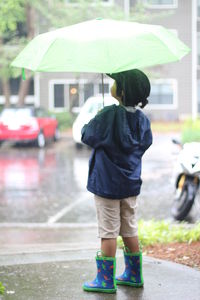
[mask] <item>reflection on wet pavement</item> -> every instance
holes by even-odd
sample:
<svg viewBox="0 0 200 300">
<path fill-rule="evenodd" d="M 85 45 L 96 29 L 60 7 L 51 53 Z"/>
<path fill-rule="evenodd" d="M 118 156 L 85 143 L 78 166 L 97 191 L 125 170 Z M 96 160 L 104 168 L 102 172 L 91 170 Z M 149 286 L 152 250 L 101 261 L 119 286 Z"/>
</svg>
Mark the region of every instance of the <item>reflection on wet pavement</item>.
<svg viewBox="0 0 200 300">
<path fill-rule="evenodd" d="M 96 221 L 95 211 L 93 197 L 86 189 L 88 166 L 88 160 L 91 152 L 86 148 L 79 150 L 76 149 L 72 141 L 63 139 L 58 144 L 52 144 L 45 149 L 3 146 L 0 150 L 0 222 L 36 222 L 65 222 L 92 223 Z M 138 217 L 146 219 L 157 218 L 170 219 L 170 210 L 174 191 L 172 179 L 173 166 L 175 158 L 172 154 L 171 136 L 166 135 L 154 137 L 154 144 L 145 155 L 143 161 L 143 168 L 142 175 L 143 179 L 142 194 L 138 197 L 139 203 Z"/>
</svg>

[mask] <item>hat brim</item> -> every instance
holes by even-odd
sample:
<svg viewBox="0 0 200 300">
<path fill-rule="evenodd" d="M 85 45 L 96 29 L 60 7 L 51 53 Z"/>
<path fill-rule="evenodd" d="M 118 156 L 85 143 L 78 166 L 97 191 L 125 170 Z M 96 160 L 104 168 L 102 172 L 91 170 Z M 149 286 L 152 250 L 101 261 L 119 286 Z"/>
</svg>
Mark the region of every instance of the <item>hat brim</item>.
<svg viewBox="0 0 200 300">
<path fill-rule="evenodd" d="M 111 73 L 113 74 L 109 73 L 106 73 L 106 75 L 115 80 L 118 82 L 120 82 L 120 73 Z"/>
</svg>

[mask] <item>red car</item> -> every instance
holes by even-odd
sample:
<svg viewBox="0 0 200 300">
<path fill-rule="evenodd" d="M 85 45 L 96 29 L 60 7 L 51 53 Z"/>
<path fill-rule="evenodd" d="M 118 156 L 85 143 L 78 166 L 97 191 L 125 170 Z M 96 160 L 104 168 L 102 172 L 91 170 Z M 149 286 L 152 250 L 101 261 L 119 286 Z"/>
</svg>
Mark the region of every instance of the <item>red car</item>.
<svg viewBox="0 0 200 300">
<path fill-rule="evenodd" d="M 47 111 L 43 108 L 27 107 L 14 107 L 10 108 L 4 108 L 1 113 L 0 118 L 0 145 L 4 141 L 24 142 L 28 142 L 35 141 L 38 147 L 43 148 L 45 145 L 47 139 L 53 139 L 55 142 L 59 137 L 58 122 L 55 117 L 49 115 Z"/>
</svg>

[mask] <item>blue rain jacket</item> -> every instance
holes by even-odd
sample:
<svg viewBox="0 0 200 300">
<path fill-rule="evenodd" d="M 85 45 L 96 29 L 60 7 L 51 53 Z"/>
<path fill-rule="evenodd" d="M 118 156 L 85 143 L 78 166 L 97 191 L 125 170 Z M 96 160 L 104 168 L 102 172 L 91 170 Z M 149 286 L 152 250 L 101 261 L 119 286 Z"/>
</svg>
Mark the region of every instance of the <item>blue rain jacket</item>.
<svg viewBox="0 0 200 300">
<path fill-rule="evenodd" d="M 99 113 L 87 124 L 82 128 L 82 142 L 92 147 L 93 151 L 89 163 L 89 170 L 87 188 L 89 191 L 99 196 L 112 199 L 121 199 L 132 196 L 137 196 L 140 192 L 142 182 L 141 177 L 141 159 L 144 153 L 152 143 L 152 134 L 149 121 L 148 119 L 141 110 L 137 109 L 133 112 L 127 111 L 124 106 L 111 105 L 106 107 Z"/>
</svg>

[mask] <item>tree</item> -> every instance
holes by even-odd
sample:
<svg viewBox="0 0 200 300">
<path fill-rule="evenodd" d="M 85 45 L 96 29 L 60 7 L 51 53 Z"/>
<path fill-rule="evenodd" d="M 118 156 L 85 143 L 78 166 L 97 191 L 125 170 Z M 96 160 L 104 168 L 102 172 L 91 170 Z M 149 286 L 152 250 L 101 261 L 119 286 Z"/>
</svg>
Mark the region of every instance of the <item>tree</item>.
<svg viewBox="0 0 200 300">
<path fill-rule="evenodd" d="M 21 49 L 25 46 L 25 44 L 37 34 L 53 29 L 73 24 L 95 18 L 100 16 L 106 18 L 124 19 L 124 11 L 116 3 L 114 8 L 110 6 L 105 7 L 100 0 L 73 0 L 68 0 L 68 4 L 66 0 L 33 0 L 1 0 L 0 5 L 0 78 L 2 82 L 3 92 L 6 98 L 5 106 L 10 104 L 10 88 L 9 79 L 15 77 L 20 76 L 20 71 L 9 67 L 10 63 Z M 29 71 L 24 82 L 21 79 L 18 97 L 18 104 L 20 105 L 24 104 L 24 99 L 28 92 L 30 81 L 32 75 Z M 130 11 L 130 20 L 143 20 L 149 17 L 144 11 L 143 6 L 139 5 Z"/>
<path fill-rule="evenodd" d="M 2 82 L 2 86 L 4 95 L 5 95 L 6 101 L 5 105 L 9 105 L 10 91 L 9 78 L 18 75 L 9 68 L 9 64 L 19 50 L 22 43 L 21 39 L 16 35 L 17 30 L 17 26 L 20 22 L 24 22 L 24 0 L 2 0 L 0 3 L 0 78 Z M 14 39 L 16 41 L 17 49 L 13 44 Z"/>
</svg>

